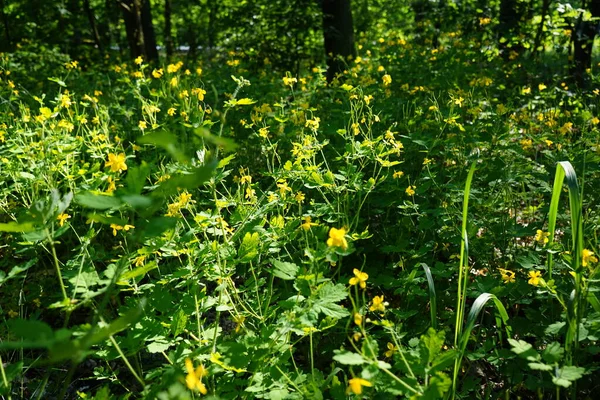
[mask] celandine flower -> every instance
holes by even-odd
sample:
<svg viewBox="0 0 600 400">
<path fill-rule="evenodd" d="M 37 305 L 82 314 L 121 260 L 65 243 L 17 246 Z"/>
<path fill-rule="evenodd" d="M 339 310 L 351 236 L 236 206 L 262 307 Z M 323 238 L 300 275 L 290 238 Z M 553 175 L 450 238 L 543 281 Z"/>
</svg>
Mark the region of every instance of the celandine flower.
<svg viewBox="0 0 600 400">
<path fill-rule="evenodd" d="M 363 386 L 368 387 L 372 387 L 372 384 L 368 381 L 364 379 L 360 378 L 353 378 L 348 381 L 349 386 L 348 387 L 346 393 L 348 394 L 352 392 L 353 393 L 358 395 L 362 394 L 362 388 Z"/>
<path fill-rule="evenodd" d="M 344 250 L 348 249 L 348 244 L 345 238 L 346 232 L 345 228 L 335 229 L 337 228 L 331 228 L 329 234 L 329 238 L 327 241 L 327 245 L 330 247 L 340 247 Z"/>
<path fill-rule="evenodd" d="M 359 270 L 355 268 L 353 272 L 355 276 L 349 280 L 349 285 L 354 285 L 359 284 L 361 288 L 365 289 L 366 285 L 366 282 L 368 278 L 368 274 L 360 271 Z"/>
<path fill-rule="evenodd" d="M 594 256 L 594 252 L 591 251 L 587 249 L 584 249 L 582 253 L 582 266 L 587 267 L 589 263 L 594 263 L 598 262 L 598 257 Z"/>
<path fill-rule="evenodd" d="M 540 280 L 541 272 L 539 271 L 529 271 L 528 275 L 529 275 L 528 285 L 529 284 L 534 286 L 538 286 Z"/>
<path fill-rule="evenodd" d="M 371 311 L 377 311 L 384 312 L 385 310 L 384 297 L 383 295 L 381 296 L 375 296 L 372 301 L 372 304 L 369 309 Z"/>
<path fill-rule="evenodd" d="M 126 170 L 127 170 L 127 166 L 125 162 L 126 158 L 126 154 L 122 153 L 118 155 L 111 153 L 108 156 L 108 160 L 105 164 L 105 167 L 110 167 L 112 172 L 120 172 Z"/>
<path fill-rule="evenodd" d="M 188 373 L 186 377 L 186 383 L 187 387 L 191 390 L 196 390 L 203 394 L 207 394 L 206 386 L 202 382 L 202 378 L 207 375 L 206 369 L 201 365 L 194 370 L 193 364 L 190 358 L 186 358 L 185 363 L 186 369 Z"/>
</svg>

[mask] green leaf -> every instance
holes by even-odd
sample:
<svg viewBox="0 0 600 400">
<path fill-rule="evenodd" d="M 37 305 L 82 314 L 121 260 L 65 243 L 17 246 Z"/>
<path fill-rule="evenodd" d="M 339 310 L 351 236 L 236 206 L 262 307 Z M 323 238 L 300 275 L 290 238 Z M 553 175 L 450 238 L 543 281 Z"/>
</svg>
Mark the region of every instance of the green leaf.
<svg viewBox="0 0 600 400">
<path fill-rule="evenodd" d="M 585 371 L 585 368 L 573 366 L 565 366 L 557 371 L 556 375 L 554 376 L 552 380 L 555 385 L 563 387 L 568 387 L 576 380 L 582 377 Z"/>
<path fill-rule="evenodd" d="M 176 337 L 184 332 L 187 324 L 188 318 L 187 314 L 180 308 L 177 313 L 174 314 L 173 320 L 170 327 L 172 335 Z"/>
<path fill-rule="evenodd" d="M 565 328 L 566 322 L 562 321 L 549 325 L 545 330 L 545 334 L 548 335 L 557 335 L 564 326 Z"/>
<path fill-rule="evenodd" d="M 120 196 L 121 200 L 128 205 L 133 208 L 140 209 L 145 209 L 151 207 L 153 203 L 153 199 L 147 196 L 140 195 L 134 194 L 129 195 L 124 195 Z"/>
<path fill-rule="evenodd" d="M 558 342 L 551 342 L 542 353 L 542 357 L 546 362 L 551 363 L 556 363 L 558 362 L 563 358 L 564 350 Z"/>
<path fill-rule="evenodd" d="M 533 370 L 548 371 L 550 371 L 554 369 L 554 367 L 552 366 L 547 364 L 534 362 L 532 362 L 527 365 Z"/>
<path fill-rule="evenodd" d="M 0 270 L 0 285 L 13 278 L 18 276 L 21 273 L 27 270 L 37 263 L 38 259 L 34 258 L 29 260 L 23 264 L 16 266 L 14 266 L 8 274 L 8 275 L 3 271 Z"/>
<path fill-rule="evenodd" d="M 445 331 L 436 332 L 433 328 L 429 328 L 426 334 L 420 337 L 419 345 L 421 357 L 422 361 L 429 365 L 437 358 L 441 350 L 444 343 L 445 335 Z"/>
<path fill-rule="evenodd" d="M 147 162 L 144 161 L 138 166 L 133 167 L 129 169 L 126 178 L 127 188 L 127 192 L 130 194 L 137 195 L 141 194 L 147 179 L 151 171 L 151 166 Z"/>
<path fill-rule="evenodd" d="M 320 312 L 330 317 L 339 319 L 348 316 L 349 314 L 348 310 L 336 303 L 345 299 L 348 294 L 345 286 L 341 284 L 334 285 L 329 282 L 325 282 L 319 289 L 317 293 L 317 297 L 314 301 L 313 308 L 316 312 Z"/>
<path fill-rule="evenodd" d="M 182 173 L 174 176 L 161 183 L 159 187 L 151 193 L 154 196 L 163 197 L 167 197 L 178 193 L 180 189 L 195 189 L 210 179 L 216 163 L 211 163 L 211 165 L 195 168 L 190 173 Z"/>
<path fill-rule="evenodd" d="M 526 359 L 530 361 L 536 361 L 540 359 L 540 355 L 537 352 L 532 345 L 522 340 L 517 340 L 509 338 L 508 341 L 511 345 L 511 350 L 522 358 Z"/>
<path fill-rule="evenodd" d="M 436 400 L 444 397 L 445 393 L 449 391 L 452 385 L 452 381 L 447 375 L 442 372 L 438 372 L 433 376 L 431 378 L 428 386 L 425 390 L 423 394 L 419 399 Z"/>
<path fill-rule="evenodd" d="M 270 260 L 273 265 L 272 274 L 277 277 L 284 280 L 293 280 L 296 276 L 298 272 L 299 268 L 296 264 L 288 262 L 279 261 L 279 260 L 272 259 Z"/>
<path fill-rule="evenodd" d="M 33 223 L 29 222 L 22 223 L 14 222 L 9 222 L 7 223 L 0 223 L 0 232 L 30 232 L 35 230 Z"/>
<path fill-rule="evenodd" d="M 249 262 L 258 256 L 258 248 L 260 241 L 259 233 L 257 232 L 252 233 L 247 232 L 244 237 L 240 246 L 238 250 L 238 256 L 241 263 Z M 297 266 L 296 271 L 297 273 Z"/>
<path fill-rule="evenodd" d="M 211 143 L 216 146 L 223 148 L 226 152 L 235 151 L 238 146 L 233 140 L 219 136 L 217 136 L 211 133 L 205 128 L 201 128 L 195 129 L 194 134 L 202 138 L 207 142 Z"/>
<path fill-rule="evenodd" d="M 111 196 L 105 195 L 96 194 L 91 192 L 83 192 L 75 195 L 75 201 L 79 204 L 85 207 L 104 210 L 109 209 L 114 209 L 118 208 L 122 206 L 122 202 L 119 198 Z"/>
<path fill-rule="evenodd" d="M 334 354 L 333 359 L 341 364 L 346 365 L 359 365 L 363 364 L 367 362 L 362 355 L 348 351 L 334 350 L 335 356 Z"/>
<path fill-rule="evenodd" d="M 134 270 L 127 271 L 122 274 L 116 284 L 123 285 L 128 285 L 128 280 L 143 276 L 148 272 L 158 267 L 156 262 L 153 261 L 146 264 L 133 269 Z"/>
<path fill-rule="evenodd" d="M 138 139 L 138 143 L 143 144 L 150 144 L 163 149 L 167 151 L 171 157 L 182 164 L 186 164 L 190 162 L 190 159 L 185 153 L 179 144 L 177 136 L 174 135 L 165 131 L 154 131 L 143 136 Z"/>
</svg>

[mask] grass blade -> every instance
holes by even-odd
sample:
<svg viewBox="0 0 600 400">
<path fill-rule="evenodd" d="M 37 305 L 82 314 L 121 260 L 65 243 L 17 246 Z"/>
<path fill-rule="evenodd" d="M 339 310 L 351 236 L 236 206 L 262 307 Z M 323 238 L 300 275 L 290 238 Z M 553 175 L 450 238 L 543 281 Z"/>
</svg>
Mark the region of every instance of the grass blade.
<svg viewBox="0 0 600 400">
<path fill-rule="evenodd" d="M 428 283 L 430 302 L 431 325 L 433 329 L 437 330 L 437 298 L 435 289 L 434 282 L 429 266 L 424 263 L 420 263 L 425 273 Z"/>
</svg>

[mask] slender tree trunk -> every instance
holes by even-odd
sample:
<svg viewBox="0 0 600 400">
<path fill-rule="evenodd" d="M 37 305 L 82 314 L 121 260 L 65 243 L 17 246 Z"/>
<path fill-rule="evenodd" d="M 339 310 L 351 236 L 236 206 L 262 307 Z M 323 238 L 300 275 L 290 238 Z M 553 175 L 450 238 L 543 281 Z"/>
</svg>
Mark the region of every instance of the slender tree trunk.
<svg viewBox="0 0 600 400">
<path fill-rule="evenodd" d="M 158 53 L 155 33 L 154 30 L 152 17 L 150 0 L 142 0 L 141 9 L 141 23 L 144 41 L 145 53 L 148 61 L 158 61 L 159 56 Z"/>
<path fill-rule="evenodd" d="M 580 17 L 576 24 L 575 28 L 572 32 L 573 48 L 573 61 L 571 67 L 571 72 L 578 86 L 585 86 L 586 74 L 587 69 L 591 68 L 592 58 L 593 44 L 598 28 L 598 20 L 589 21 L 585 21 Z M 600 17 L 600 0 L 591 0 L 587 8 L 595 19 Z"/>
<path fill-rule="evenodd" d="M 327 61 L 327 81 L 330 82 L 334 79 L 335 75 L 344 71 L 348 61 L 352 59 L 356 56 L 356 51 L 354 41 L 354 36 L 353 23 L 350 0 L 322 0 L 323 24 L 324 44 Z"/>
<path fill-rule="evenodd" d="M 165 42 L 167 59 L 170 59 L 173 54 L 173 42 L 172 33 L 171 12 L 172 14 L 171 0 L 165 0 L 164 15 L 165 24 L 164 31 L 164 38 Z"/>
<path fill-rule="evenodd" d="M 139 56 L 145 55 L 145 49 L 141 21 L 139 4 L 139 0 L 124 0 L 118 2 L 122 10 L 124 19 L 127 39 L 129 45 L 131 57 L 136 58 Z"/>
<path fill-rule="evenodd" d="M 5 4 L 4 0 L 0 0 L 0 17 L 1 17 L 4 29 L 4 33 L 5 39 L 0 47 L 0 51 L 8 51 L 11 47 L 11 38 L 9 26 L 8 17 L 5 12 L 4 10 Z"/>
<path fill-rule="evenodd" d="M 213 2 L 209 2 L 210 6 L 209 10 L 208 33 L 208 47 L 212 50 L 215 45 L 216 40 L 216 31 L 217 33 L 216 24 L 216 18 L 217 6 L 216 2 L 212 1 Z"/>
<path fill-rule="evenodd" d="M 79 0 L 70 0 L 68 4 L 68 8 L 69 14 L 67 14 L 59 20 L 60 25 L 71 25 L 73 32 L 73 40 L 69 42 L 70 41 L 65 40 L 65 48 L 66 52 L 69 52 L 71 44 L 73 46 L 73 50 L 77 49 L 83 41 L 83 36 L 78 19 L 81 12 L 81 5 Z"/>
<path fill-rule="evenodd" d="M 517 37 L 519 34 L 520 11 L 517 7 L 517 0 L 501 0 L 500 4 L 499 23 L 498 28 L 499 48 L 504 59 L 508 59 L 510 56 L 510 52 L 514 51 L 517 53 L 521 53 L 523 49 L 520 44 L 508 46 L 512 38 Z"/>
<path fill-rule="evenodd" d="M 83 4 L 90 26 L 91 31 L 96 45 L 100 53 L 103 54 L 103 46 L 100 37 L 96 22 L 96 19 L 89 0 L 84 0 Z"/>
<path fill-rule="evenodd" d="M 546 17 L 548 16 L 549 10 L 551 4 L 551 0 L 543 0 L 541 14 L 541 20 L 538 26 L 534 42 L 533 53 L 534 55 L 544 49 L 539 49 L 542 43 L 544 36 L 543 34 L 544 30 L 544 26 L 546 22 Z"/>
</svg>

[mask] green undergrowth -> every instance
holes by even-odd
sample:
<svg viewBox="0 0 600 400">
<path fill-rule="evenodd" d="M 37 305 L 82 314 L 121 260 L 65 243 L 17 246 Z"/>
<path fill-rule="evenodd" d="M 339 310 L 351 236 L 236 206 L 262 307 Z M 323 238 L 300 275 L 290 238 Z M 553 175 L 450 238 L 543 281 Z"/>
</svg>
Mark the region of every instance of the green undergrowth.
<svg viewBox="0 0 600 400">
<path fill-rule="evenodd" d="M 264 65 L 259 68 L 241 51 L 219 59 L 154 66 L 144 62 L 83 65 L 60 54 L 40 52 L 42 64 L 34 74 L 24 74 L 22 61 L 32 54 L 2 55 L 0 63 L 0 315 L 0 393 L 7 398 L 134 398 L 187 399 L 207 395 L 216 398 L 469 398 L 548 398 L 593 396 L 600 323 L 597 247 L 600 156 L 596 80 L 588 91 L 577 90 L 559 74 L 538 73 L 524 56 L 507 62 L 455 33 L 445 34 L 438 49 L 418 45 L 394 31 L 372 38 L 361 37 L 359 55 L 340 78 L 327 85 L 321 67 L 306 68 L 297 76 Z"/>
</svg>

